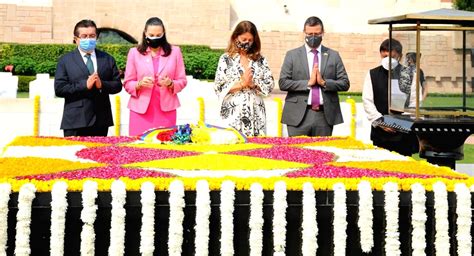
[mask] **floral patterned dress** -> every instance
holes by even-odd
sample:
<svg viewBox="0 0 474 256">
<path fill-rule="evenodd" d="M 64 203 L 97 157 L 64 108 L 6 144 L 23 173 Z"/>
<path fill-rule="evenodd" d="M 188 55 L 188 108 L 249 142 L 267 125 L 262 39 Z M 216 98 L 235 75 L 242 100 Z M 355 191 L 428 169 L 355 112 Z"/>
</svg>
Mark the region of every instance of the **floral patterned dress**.
<svg viewBox="0 0 474 256">
<path fill-rule="evenodd" d="M 266 129 L 266 122 L 265 105 L 262 96 L 267 96 L 273 89 L 275 83 L 267 62 L 264 56 L 255 61 L 249 59 L 249 65 L 253 71 L 253 82 L 256 87 L 250 90 L 241 90 L 230 94 L 230 90 L 235 83 L 240 80 L 241 75 L 244 73 L 244 68 L 240 63 L 240 55 L 229 56 L 226 52 L 220 57 L 215 77 L 215 83 L 214 88 L 219 100 L 220 112 L 221 117 L 226 124 L 238 130 L 247 136 L 254 136 L 265 135 Z"/>
</svg>

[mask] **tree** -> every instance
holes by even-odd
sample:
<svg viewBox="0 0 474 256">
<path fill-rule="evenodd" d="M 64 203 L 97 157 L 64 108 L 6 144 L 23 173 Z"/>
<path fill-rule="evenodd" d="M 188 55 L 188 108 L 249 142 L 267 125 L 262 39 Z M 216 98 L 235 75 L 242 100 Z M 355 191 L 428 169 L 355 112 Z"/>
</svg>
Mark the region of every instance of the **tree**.
<svg viewBox="0 0 474 256">
<path fill-rule="evenodd" d="M 474 11 L 474 0 L 454 0 L 453 3 L 454 8 L 460 10 L 470 11 Z"/>
</svg>

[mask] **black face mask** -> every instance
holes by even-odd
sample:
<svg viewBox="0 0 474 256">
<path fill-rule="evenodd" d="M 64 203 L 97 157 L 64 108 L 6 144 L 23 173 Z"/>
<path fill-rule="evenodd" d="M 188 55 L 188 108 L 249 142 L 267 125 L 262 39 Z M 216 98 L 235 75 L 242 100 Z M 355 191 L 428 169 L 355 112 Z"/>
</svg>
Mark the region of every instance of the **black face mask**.
<svg viewBox="0 0 474 256">
<path fill-rule="evenodd" d="M 306 42 L 309 47 L 315 49 L 313 48 L 318 48 L 321 43 L 322 39 L 322 36 L 310 35 L 312 36 L 306 36 L 305 39 Z"/>
<path fill-rule="evenodd" d="M 251 48 L 252 44 L 253 43 L 247 42 L 244 43 L 237 40 L 235 42 L 237 48 L 244 51 L 247 51 Z"/>
<path fill-rule="evenodd" d="M 160 36 L 162 37 L 146 37 L 146 41 L 149 47 L 153 48 L 157 48 L 162 46 L 165 42 L 165 40 L 164 36 Z"/>
</svg>

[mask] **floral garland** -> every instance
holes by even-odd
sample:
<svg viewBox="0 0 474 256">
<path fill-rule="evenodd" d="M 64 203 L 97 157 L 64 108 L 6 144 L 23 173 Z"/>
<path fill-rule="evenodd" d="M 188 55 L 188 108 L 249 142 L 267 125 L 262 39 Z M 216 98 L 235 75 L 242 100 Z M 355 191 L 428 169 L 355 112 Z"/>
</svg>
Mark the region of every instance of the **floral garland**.
<svg viewBox="0 0 474 256">
<path fill-rule="evenodd" d="M 141 199 L 140 201 L 142 206 L 141 210 L 142 214 L 142 224 L 140 234 L 141 239 L 140 242 L 140 253 L 144 256 L 152 256 L 154 252 L 154 241 L 155 233 L 154 229 L 155 223 L 154 221 L 155 217 L 155 185 L 151 182 L 147 181 L 141 184 Z"/>
<path fill-rule="evenodd" d="M 30 255 L 31 251 L 30 244 L 30 236 L 31 230 L 30 228 L 31 220 L 32 202 L 35 197 L 36 188 L 33 184 L 27 183 L 20 188 L 18 199 L 18 211 L 16 216 L 17 220 L 16 227 L 15 246 L 14 255 Z"/>
<path fill-rule="evenodd" d="M 313 184 L 315 191 L 326 191 L 331 190 L 333 185 L 340 182 L 344 183 L 347 191 L 357 191 L 358 185 L 362 178 L 326 178 L 304 177 L 295 178 L 287 177 L 272 177 L 263 179 L 255 177 L 223 177 L 219 178 L 213 178 L 208 180 L 210 191 L 219 191 L 221 187 L 221 182 L 228 180 L 233 181 L 237 190 L 250 190 L 250 186 L 257 180 L 262 186 L 264 190 L 273 190 L 275 182 L 280 181 L 284 181 L 287 185 L 288 191 L 300 191 L 304 183 L 309 182 Z M 389 181 L 398 183 L 400 191 L 411 191 L 411 185 L 415 183 L 419 183 L 423 185 L 427 191 L 433 191 L 433 183 L 440 181 L 446 184 L 446 189 L 450 192 L 454 191 L 454 186 L 461 181 L 442 178 L 430 178 L 426 179 L 418 178 L 399 178 L 393 177 L 377 178 L 365 177 L 362 179 L 370 182 L 371 186 L 374 191 L 383 191 L 383 185 Z M 127 191 L 139 191 L 143 182 L 147 181 L 152 182 L 155 186 L 157 191 L 167 191 L 171 182 L 177 178 L 163 177 L 150 176 L 148 177 L 120 177 L 126 183 Z M 63 180 L 68 183 L 68 192 L 82 192 L 83 183 L 87 180 L 92 180 L 98 183 L 99 192 L 110 192 L 111 183 L 116 179 L 116 176 L 105 177 L 85 178 L 81 176 L 73 179 Z M 22 179 L 6 178 L 0 178 L 0 183 L 11 183 L 12 192 L 18 192 L 21 186 L 26 183 L 33 183 L 39 192 L 50 192 L 55 180 Z M 196 182 L 203 177 L 180 177 L 179 179 L 183 182 L 187 191 L 196 191 Z M 466 185 L 474 187 L 474 177 L 464 181 Z"/>
<path fill-rule="evenodd" d="M 0 185 L 0 254 L 5 255 L 6 255 L 6 253 L 7 245 L 6 247 L 8 236 L 8 213 L 9 209 L 8 207 L 8 203 L 10 199 L 11 189 L 11 185 L 8 183 L 3 183 L 1 184 Z"/>
<path fill-rule="evenodd" d="M 258 256 L 262 255 L 263 245 L 263 226 L 264 222 L 263 215 L 263 201 L 264 197 L 263 190 L 262 186 L 258 183 L 252 183 L 250 190 L 250 214 L 249 223 L 250 233 L 249 238 L 250 256 Z"/>
<path fill-rule="evenodd" d="M 126 186 L 124 182 L 120 180 L 117 180 L 112 183 L 111 189 L 112 199 L 111 206 L 112 204 L 111 217 L 110 240 L 109 255 L 124 255 L 125 251 L 125 221 L 126 211 L 124 207 L 126 200 Z"/>
<path fill-rule="evenodd" d="M 426 255 L 425 253 L 426 243 L 425 234 L 426 236 L 425 228 L 425 224 L 427 220 L 426 208 L 425 204 L 426 200 L 425 188 L 421 184 L 417 183 L 411 186 L 412 192 L 411 200 L 412 204 L 412 208 L 411 223 L 413 228 L 412 233 L 412 248 L 413 250 L 412 255 L 417 256 L 422 256 Z"/>
<path fill-rule="evenodd" d="M 449 223 L 448 218 L 448 201 L 446 188 L 445 184 L 441 182 L 436 182 L 438 183 L 433 184 L 435 212 L 435 228 L 436 232 L 435 237 L 435 245 L 436 255 L 449 255 L 450 253 Z"/>
<path fill-rule="evenodd" d="M 302 227 L 302 255 L 305 256 L 316 255 L 318 247 L 317 239 L 318 233 L 318 228 L 316 219 L 317 213 L 315 191 L 311 183 L 305 183 L 303 186 L 303 196 L 302 200 L 303 204 Z"/>
<path fill-rule="evenodd" d="M 96 219 L 96 212 L 98 207 L 96 204 L 96 199 L 98 195 L 98 183 L 91 181 L 86 181 L 83 185 L 82 199 L 82 203 L 83 207 L 81 214 L 81 219 L 83 223 L 81 234 L 81 238 L 80 251 L 82 256 L 94 256 L 95 252 L 95 238 L 94 223 Z"/>
<path fill-rule="evenodd" d="M 456 209 L 457 219 L 456 217 L 457 231 L 456 237 L 457 239 L 457 255 L 471 255 L 472 247 L 472 242 L 471 229 L 472 223 L 471 200 L 471 194 L 469 190 L 465 184 L 460 183 L 455 186 L 455 191 L 457 199 Z"/>
<path fill-rule="evenodd" d="M 51 237 L 50 241 L 55 241 L 50 243 L 50 255 L 64 255 L 64 244 L 65 232 L 66 212 L 68 207 L 67 196 L 67 190 L 68 186 L 66 182 L 62 181 L 57 181 L 53 186 L 51 194 L 52 199 L 51 204 L 51 227 L 50 229 L 51 233 Z"/>
<path fill-rule="evenodd" d="M 210 232 L 209 227 L 209 219 L 211 212 L 211 207 L 210 192 L 208 182 L 205 180 L 198 180 L 196 187 L 196 215 L 195 238 L 195 254 L 197 255 L 208 256 L 209 236 Z"/>
<path fill-rule="evenodd" d="M 362 181 L 358 184 L 359 204 L 358 208 L 359 210 L 359 217 L 357 222 L 360 232 L 360 240 L 361 248 L 364 253 L 370 253 L 374 245 L 373 228 L 373 197 L 372 190 L 370 182 L 366 181 Z"/>
<path fill-rule="evenodd" d="M 231 181 L 224 181 L 221 186 L 221 202 L 220 206 L 221 218 L 221 240 L 220 238 L 221 246 L 220 253 L 224 256 L 229 256 L 234 255 L 233 238 L 233 214 L 234 210 L 235 190 L 235 184 Z"/>
<path fill-rule="evenodd" d="M 34 101 L 33 120 L 33 136 L 39 136 L 39 130 L 40 122 L 39 124 L 40 108 L 40 97 L 41 96 L 37 95 L 34 97 Z"/>
<path fill-rule="evenodd" d="M 346 248 L 347 232 L 346 234 L 347 226 L 347 222 L 346 218 L 347 216 L 346 195 L 346 191 L 343 183 L 338 183 L 333 185 L 334 195 L 334 220 L 333 224 L 334 244 L 334 256 L 342 256 L 346 255 Z"/>
<path fill-rule="evenodd" d="M 275 183 L 274 192 L 273 209 L 274 213 L 273 220 L 273 240 L 274 256 L 285 256 L 286 238 L 286 224 L 287 196 L 286 183 L 280 181 Z"/>
<path fill-rule="evenodd" d="M 119 95 L 116 95 L 115 98 L 115 122 L 114 120 L 115 126 L 115 136 L 120 136 L 121 126 L 121 99 Z"/>
<path fill-rule="evenodd" d="M 174 180 L 170 185 L 169 189 L 170 193 L 169 202 L 170 212 L 170 216 L 169 221 L 170 223 L 168 231 L 168 255 L 173 256 L 180 256 L 182 252 L 183 234 L 183 225 L 184 213 L 183 208 L 185 207 L 184 194 L 184 187 L 183 182 L 179 180 Z"/>
<path fill-rule="evenodd" d="M 386 226 L 385 249 L 385 255 L 390 256 L 397 256 L 401 255 L 400 246 L 398 225 L 399 203 L 399 196 L 398 185 L 392 182 L 388 182 L 384 185 L 385 199 L 385 206 Z"/>
</svg>

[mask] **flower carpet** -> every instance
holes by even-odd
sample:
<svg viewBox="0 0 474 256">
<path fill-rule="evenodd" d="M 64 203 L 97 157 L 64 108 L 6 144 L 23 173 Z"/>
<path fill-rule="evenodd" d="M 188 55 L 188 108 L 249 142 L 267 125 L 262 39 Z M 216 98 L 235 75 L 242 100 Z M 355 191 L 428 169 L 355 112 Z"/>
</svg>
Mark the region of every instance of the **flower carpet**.
<svg viewBox="0 0 474 256">
<path fill-rule="evenodd" d="M 381 190 L 386 181 L 392 181 L 398 184 L 400 190 L 410 190 L 410 186 L 415 183 L 423 184 L 428 191 L 432 190 L 431 185 L 438 181 L 445 183 L 449 191 L 453 191 L 455 183 L 463 183 L 469 186 L 474 185 L 474 179 L 464 174 L 457 173 L 446 167 L 436 166 L 362 143 L 349 137 L 307 137 L 285 138 L 259 137 L 249 138 L 247 143 L 226 145 L 184 144 L 184 145 L 149 143 L 141 141 L 134 137 L 101 137 L 69 138 L 45 137 L 17 137 L 5 148 L 0 159 L 0 182 L 11 183 L 13 191 L 18 191 L 20 186 L 31 181 L 39 192 L 49 192 L 55 180 L 63 180 L 67 182 L 69 191 L 81 191 L 83 182 L 90 179 L 99 183 L 99 191 L 110 191 L 111 182 L 118 178 L 124 181 L 128 191 L 138 191 L 145 180 L 154 183 L 156 190 L 167 190 L 171 181 L 178 179 L 183 181 L 186 190 L 194 190 L 198 179 L 207 179 L 211 190 L 219 190 L 223 179 L 235 182 L 237 190 L 249 190 L 254 181 L 260 183 L 265 190 L 272 190 L 276 181 L 285 181 L 288 190 L 301 190 L 304 183 L 311 182 L 316 190 L 332 190 L 333 184 L 343 182 L 347 190 L 357 190 L 357 184 L 362 180 L 369 181 L 373 190 Z"/>
<path fill-rule="evenodd" d="M 380 255 L 437 255 L 472 255 L 472 193 L 474 189 L 474 178 L 451 170 L 368 145 L 349 137 L 302 137 L 284 138 L 262 137 L 247 138 L 246 143 L 212 145 L 203 143 L 173 144 L 154 143 L 134 137 L 16 137 L 0 154 L 0 253 L 7 255 L 46 255 L 143 255 L 277 255 L 361 255 L 365 253 Z M 159 139 L 177 138 L 181 141 L 189 140 L 187 136 L 175 137 L 170 133 Z M 234 246 L 236 240 L 245 246 Z M 9 211 L 16 212 L 16 218 Z"/>
</svg>

